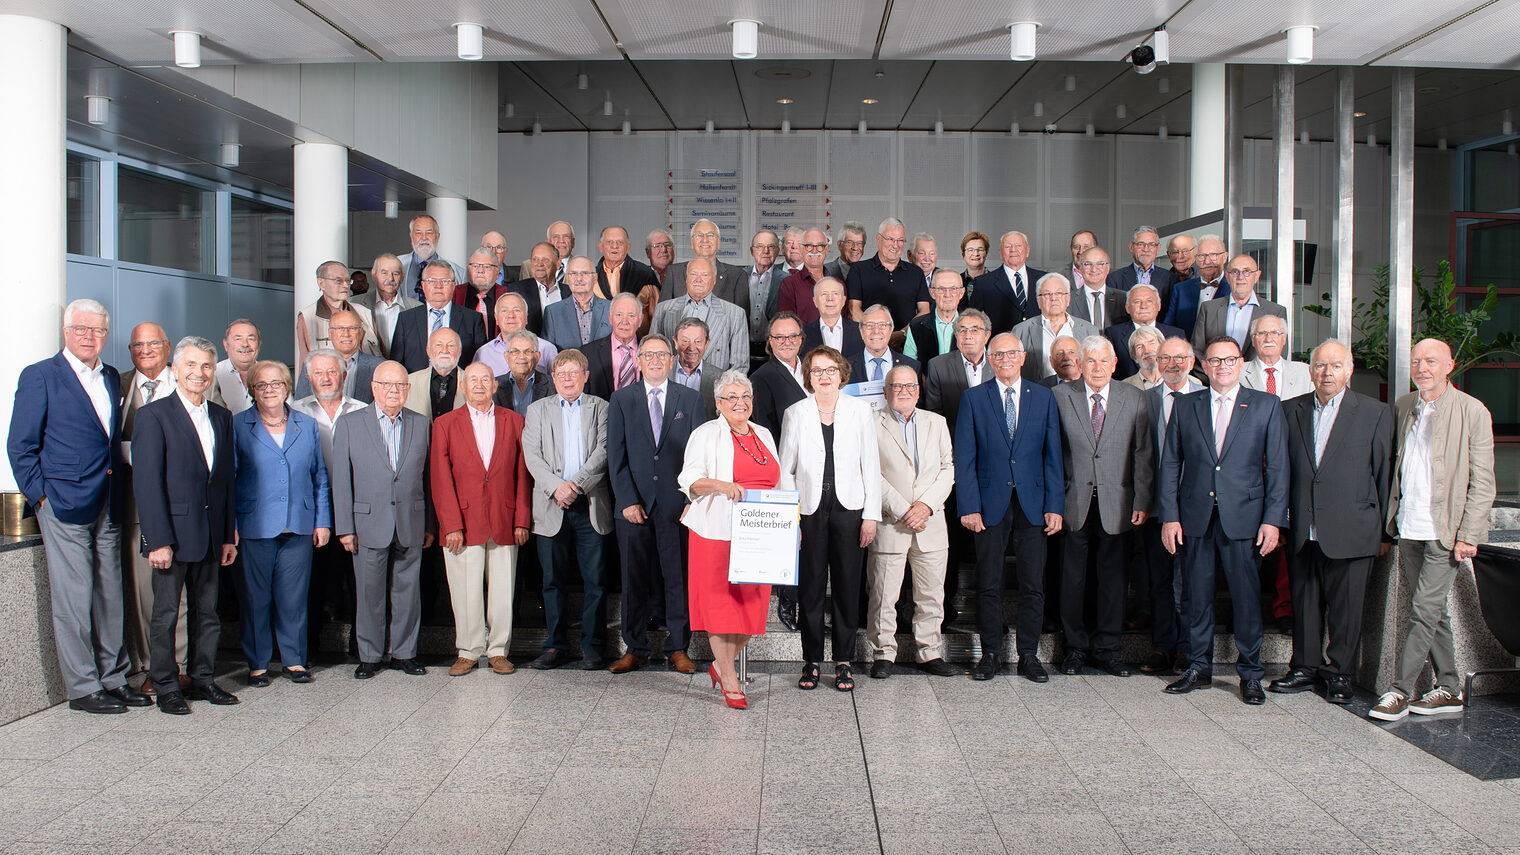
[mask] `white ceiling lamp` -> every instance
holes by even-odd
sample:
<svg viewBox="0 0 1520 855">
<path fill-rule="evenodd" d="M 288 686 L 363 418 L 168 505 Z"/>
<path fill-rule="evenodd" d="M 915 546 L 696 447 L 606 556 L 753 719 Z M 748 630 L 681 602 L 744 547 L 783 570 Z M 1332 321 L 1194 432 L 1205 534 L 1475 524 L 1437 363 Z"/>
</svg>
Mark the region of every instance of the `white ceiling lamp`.
<svg viewBox="0 0 1520 855">
<path fill-rule="evenodd" d="M 1290 64 L 1303 64 L 1311 62 L 1313 58 L 1313 38 L 1316 27 L 1307 25 L 1289 27 L 1285 30 L 1287 45 L 1287 52 L 1286 61 Z"/>
<path fill-rule="evenodd" d="M 1033 104 L 1032 111 L 1032 115 L 1037 118 L 1044 116 L 1044 107 L 1043 102 L 1038 100 Z"/>
<path fill-rule="evenodd" d="M 632 131 L 631 121 L 627 118 L 626 114 L 621 126 L 621 131 L 622 135 L 627 136 L 631 135 Z"/>
<path fill-rule="evenodd" d="M 1115 110 L 1116 118 L 1121 120 L 1127 118 L 1127 106 L 1121 103 L 1117 105 Z"/>
<path fill-rule="evenodd" d="M 201 34 L 195 31 L 179 30 L 169 31 L 174 38 L 175 58 L 175 64 L 180 67 L 191 68 L 201 67 Z"/>
<path fill-rule="evenodd" d="M 609 117 L 614 115 L 614 105 L 609 91 L 604 101 L 603 108 L 603 115 Z"/>
<path fill-rule="evenodd" d="M 503 113 L 504 118 L 515 118 L 515 103 L 509 101 L 504 104 Z"/>
<path fill-rule="evenodd" d="M 1014 137 L 1019 136 L 1020 132 L 1020 127 L 1019 122 L 1015 121 L 1010 124 L 1010 135 Z"/>
<path fill-rule="evenodd" d="M 386 219 L 397 219 L 399 216 L 399 203 L 394 197 L 394 191 L 387 192 L 387 198 L 384 204 L 384 215 Z"/>
<path fill-rule="evenodd" d="M 1092 138 L 1096 136 L 1095 127 L 1092 123 L 1087 123 L 1084 128 L 1084 132 L 1087 137 Z"/>
<path fill-rule="evenodd" d="M 944 126 L 942 120 L 937 119 L 934 125 L 934 134 L 938 137 L 942 137 L 944 133 Z"/>
<path fill-rule="evenodd" d="M 531 126 L 531 135 L 536 136 L 541 135 L 543 131 L 541 123 L 536 116 Z"/>
<path fill-rule="evenodd" d="M 220 145 L 219 160 L 220 164 L 225 167 L 234 168 L 240 166 L 240 144 L 233 142 L 225 142 Z"/>
<path fill-rule="evenodd" d="M 1158 137 L 1162 140 L 1166 140 L 1168 136 L 1168 129 L 1166 125 L 1162 124 L 1158 130 Z"/>
<path fill-rule="evenodd" d="M 786 135 L 791 133 L 791 125 L 789 119 L 783 119 L 781 123 L 780 132 L 781 134 Z"/>
<path fill-rule="evenodd" d="M 733 19 L 728 22 L 732 30 L 732 56 L 736 59 L 754 59 L 758 53 L 758 32 L 760 23 L 757 19 Z"/>
<path fill-rule="evenodd" d="M 1075 92 L 1077 87 L 1077 78 L 1073 75 L 1067 75 L 1064 79 L 1064 89 L 1068 92 Z"/>
<path fill-rule="evenodd" d="M 1377 147 L 1377 138 L 1375 133 L 1369 132 L 1366 139 L 1366 144 L 1370 147 Z"/>
<path fill-rule="evenodd" d="M 1306 130 L 1301 132 L 1300 137 L 1300 144 L 1306 146 L 1310 144 L 1310 133 Z"/>
<path fill-rule="evenodd" d="M 1039 23 L 1031 21 L 1023 21 L 1010 23 L 1010 61 L 1030 61 L 1036 58 L 1036 34 Z"/>
<path fill-rule="evenodd" d="M 710 135 L 714 134 L 715 130 L 715 126 L 713 120 L 709 118 L 705 123 L 704 132 L 705 134 Z"/>
<path fill-rule="evenodd" d="M 87 103 L 87 120 L 90 124 L 100 126 L 109 123 L 109 116 L 110 98 L 102 95 L 86 95 L 85 99 Z"/>
<path fill-rule="evenodd" d="M 1157 81 L 1157 89 L 1159 94 L 1169 94 L 1170 90 L 1170 82 L 1168 78 L 1163 77 Z"/>
<path fill-rule="evenodd" d="M 584 72 L 580 72 L 577 76 L 577 90 L 584 91 L 589 88 L 589 76 Z"/>
<path fill-rule="evenodd" d="M 865 118 L 861 118 L 858 124 L 858 128 L 857 129 L 859 134 L 863 135 L 867 133 L 867 123 Z"/>
<path fill-rule="evenodd" d="M 456 22 L 454 26 L 456 30 L 457 54 L 459 59 L 469 61 L 480 61 L 483 57 L 484 33 L 482 24 L 464 22 Z"/>
<path fill-rule="evenodd" d="M 1510 135 L 1514 133 L 1514 130 L 1510 112 L 1506 110 L 1502 112 L 1501 129 L 1502 135 Z"/>
</svg>

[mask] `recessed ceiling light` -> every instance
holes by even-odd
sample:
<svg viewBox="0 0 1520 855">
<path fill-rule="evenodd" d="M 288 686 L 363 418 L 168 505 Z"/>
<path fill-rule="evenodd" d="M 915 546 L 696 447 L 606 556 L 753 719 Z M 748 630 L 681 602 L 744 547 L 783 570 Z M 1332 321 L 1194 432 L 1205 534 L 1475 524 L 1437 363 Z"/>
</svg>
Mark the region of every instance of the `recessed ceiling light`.
<svg viewBox="0 0 1520 855">
<path fill-rule="evenodd" d="M 1368 114 L 1364 111 L 1357 111 L 1352 114 L 1356 118 L 1361 118 L 1366 116 Z"/>
<path fill-rule="evenodd" d="M 787 98 L 780 98 L 775 100 L 777 104 L 787 105 L 793 103 L 793 99 Z"/>
<path fill-rule="evenodd" d="M 878 99 L 870 98 L 865 98 L 860 102 L 863 104 L 869 105 L 878 103 Z"/>
<path fill-rule="evenodd" d="M 806 79 L 811 76 L 811 71 L 806 68 L 790 66 L 767 66 L 755 70 L 754 74 L 757 78 L 777 81 Z"/>
<path fill-rule="evenodd" d="M 1421 87 L 1416 90 L 1417 94 L 1433 94 L 1441 92 L 1440 87 L 1436 86 L 1428 86 L 1424 87 Z"/>
</svg>

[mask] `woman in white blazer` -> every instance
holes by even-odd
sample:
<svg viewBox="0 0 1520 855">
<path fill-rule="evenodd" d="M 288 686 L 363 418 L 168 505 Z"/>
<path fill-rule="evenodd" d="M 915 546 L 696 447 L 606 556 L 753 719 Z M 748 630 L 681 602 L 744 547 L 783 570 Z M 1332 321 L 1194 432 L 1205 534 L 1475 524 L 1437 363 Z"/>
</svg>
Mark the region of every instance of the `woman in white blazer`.
<svg viewBox="0 0 1520 855">
<path fill-rule="evenodd" d="M 873 412 L 867 403 L 840 393 L 850 376 L 849 363 L 839 351 L 819 345 L 803 358 L 804 386 L 814 395 L 789 407 L 784 414 L 780 444 L 781 472 L 778 489 L 799 491 L 802 517 L 798 591 L 799 617 L 805 666 L 798 687 L 812 690 L 818 683 L 823 652 L 823 608 L 826 588 L 832 587 L 832 626 L 837 690 L 849 691 L 855 688 L 851 663 L 855 649 L 865 551 L 874 539 L 881 509 L 880 467 Z"/>
<path fill-rule="evenodd" d="M 729 567 L 733 502 L 742 499 L 747 489 L 766 490 L 775 487 L 780 475 L 777 449 L 769 431 L 749 420 L 753 409 L 753 386 L 742 372 L 730 370 L 720 375 L 713 389 L 719 416 L 695 428 L 688 439 L 679 484 L 691 501 L 681 520 L 690 529 L 688 561 L 689 616 L 691 629 L 707 631 L 715 660 L 708 670 L 714 686 L 720 688 L 729 707 L 747 709 L 747 700 L 738 679 L 735 660 L 752 635 L 764 634 L 770 599 L 770 585 L 730 584 Z"/>
</svg>

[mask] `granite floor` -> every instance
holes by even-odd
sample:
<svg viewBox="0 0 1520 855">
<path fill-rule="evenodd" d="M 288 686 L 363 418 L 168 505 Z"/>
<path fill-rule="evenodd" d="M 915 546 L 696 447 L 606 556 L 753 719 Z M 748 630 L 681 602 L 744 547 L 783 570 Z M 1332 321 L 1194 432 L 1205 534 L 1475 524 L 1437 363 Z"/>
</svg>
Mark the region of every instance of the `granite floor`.
<svg viewBox="0 0 1520 855">
<path fill-rule="evenodd" d="M 757 667 L 747 712 L 730 711 L 696 678 L 655 669 L 622 676 L 568 670 L 450 678 L 437 666 L 424 678 L 388 671 L 367 682 L 353 681 L 350 666 L 320 667 L 316 683 L 251 689 L 228 677 L 244 703 L 225 708 L 201 704 L 181 719 L 146 708 L 115 716 L 91 716 L 57 707 L 0 728 L 0 852 L 9 853 L 530 853 L 1184 853 L 1520 852 L 1520 780 L 1481 781 L 1313 694 L 1269 696 L 1265 708 L 1247 708 L 1222 669 L 1212 689 L 1181 698 L 1163 695 L 1158 677 L 1057 676 L 1041 687 L 1007 675 L 988 683 L 930 677 L 904 666 L 888 681 L 862 679 L 855 694 L 797 691 L 791 664 Z"/>
</svg>

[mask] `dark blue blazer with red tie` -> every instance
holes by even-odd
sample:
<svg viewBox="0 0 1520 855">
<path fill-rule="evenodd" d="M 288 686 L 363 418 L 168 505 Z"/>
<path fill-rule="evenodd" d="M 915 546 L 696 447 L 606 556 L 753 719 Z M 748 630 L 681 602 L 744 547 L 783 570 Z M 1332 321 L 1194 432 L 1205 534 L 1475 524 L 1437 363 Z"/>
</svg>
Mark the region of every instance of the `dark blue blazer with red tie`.
<svg viewBox="0 0 1520 855">
<path fill-rule="evenodd" d="M 1063 514 L 1065 505 L 1064 475 L 1059 416 L 1051 390 L 1038 384 L 1020 381 L 1016 432 L 1011 441 L 998 382 L 990 380 L 968 390 L 962 395 L 955 428 L 954 454 L 957 509 L 961 516 L 979 512 L 988 527 L 1001 523 L 1017 489 L 1019 506 L 1030 524 L 1044 526 L 1044 513 Z"/>
<path fill-rule="evenodd" d="M 103 429 L 92 402 L 62 351 L 53 357 L 27 366 L 19 374 L 7 446 L 9 460 L 18 487 L 33 508 L 46 495 L 52 513 L 63 522 L 80 525 L 94 523 L 107 501 L 111 521 L 121 522 L 124 496 L 119 444 L 122 405 L 119 373 L 110 365 L 102 364 L 103 381 L 111 403 L 109 432 Z"/>
</svg>

